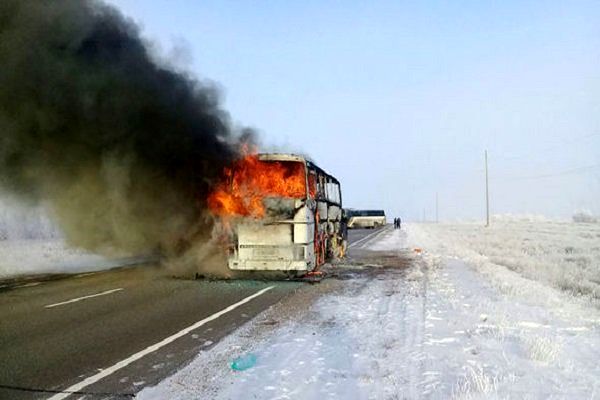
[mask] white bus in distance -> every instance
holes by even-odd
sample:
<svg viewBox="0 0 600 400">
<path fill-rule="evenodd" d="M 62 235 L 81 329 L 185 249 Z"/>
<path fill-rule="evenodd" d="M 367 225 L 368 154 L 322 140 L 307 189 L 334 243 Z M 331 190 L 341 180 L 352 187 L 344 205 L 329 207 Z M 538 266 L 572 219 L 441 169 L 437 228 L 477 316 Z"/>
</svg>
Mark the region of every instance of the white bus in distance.
<svg viewBox="0 0 600 400">
<path fill-rule="evenodd" d="M 347 221 L 347 227 L 351 229 L 354 228 L 374 228 L 386 225 L 386 218 L 384 210 L 361 210 L 347 209 L 346 211 L 345 209 Z"/>
</svg>

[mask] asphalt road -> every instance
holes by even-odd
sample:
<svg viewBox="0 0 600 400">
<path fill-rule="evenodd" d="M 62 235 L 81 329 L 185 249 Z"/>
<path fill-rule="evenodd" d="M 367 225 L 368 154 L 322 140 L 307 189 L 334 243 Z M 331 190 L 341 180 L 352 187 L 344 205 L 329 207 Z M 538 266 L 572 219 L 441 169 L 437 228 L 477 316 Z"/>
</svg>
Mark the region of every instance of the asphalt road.
<svg viewBox="0 0 600 400">
<path fill-rule="evenodd" d="M 40 282 L 30 281 L 27 286 L 0 291 L 0 399 L 77 398 L 129 398 L 144 387 L 155 384 L 186 364 L 202 349 L 208 349 L 233 330 L 305 284 L 296 282 L 220 281 L 174 279 L 154 264 L 72 276 L 57 280 Z M 351 230 L 349 234 L 350 249 L 360 247 L 377 236 L 378 230 Z"/>
</svg>

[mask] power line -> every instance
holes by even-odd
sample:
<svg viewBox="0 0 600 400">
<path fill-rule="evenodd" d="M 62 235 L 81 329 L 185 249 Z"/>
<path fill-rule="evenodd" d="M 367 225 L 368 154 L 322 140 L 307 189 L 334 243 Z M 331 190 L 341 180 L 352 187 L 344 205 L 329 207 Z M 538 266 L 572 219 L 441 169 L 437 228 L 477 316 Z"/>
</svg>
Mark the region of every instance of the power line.
<svg viewBox="0 0 600 400">
<path fill-rule="evenodd" d="M 517 160 L 526 158 L 530 158 L 534 155 L 542 155 L 552 150 L 583 141 L 590 138 L 599 137 L 600 133 L 594 133 L 574 138 L 570 140 L 559 143 L 554 144 L 541 149 L 541 151 L 537 151 L 533 153 L 524 154 L 524 155 L 508 156 L 504 156 L 501 154 L 494 157 L 497 159 L 507 161 L 513 160 Z"/>
<path fill-rule="evenodd" d="M 566 175 L 577 174 L 583 172 L 587 172 L 596 168 L 600 168 L 600 164 L 594 164 L 592 165 L 584 166 L 573 168 L 566 170 L 553 173 L 544 174 L 531 176 L 513 177 L 508 177 L 490 178 L 492 179 L 506 181 L 518 181 L 523 180 L 544 179 L 553 177 Z"/>
</svg>

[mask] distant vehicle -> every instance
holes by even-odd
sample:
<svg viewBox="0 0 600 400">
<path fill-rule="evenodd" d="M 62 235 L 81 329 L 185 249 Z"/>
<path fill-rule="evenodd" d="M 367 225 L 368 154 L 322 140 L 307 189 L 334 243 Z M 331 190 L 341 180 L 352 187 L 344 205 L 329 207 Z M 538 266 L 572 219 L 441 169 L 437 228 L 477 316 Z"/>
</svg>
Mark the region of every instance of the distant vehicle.
<svg viewBox="0 0 600 400">
<path fill-rule="evenodd" d="M 362 210 L 346 209 L 346 215 L 348 219 L 348 228 L 373 228 L 386 225 L 386 218 L 384 210 Z"/>
</svg>

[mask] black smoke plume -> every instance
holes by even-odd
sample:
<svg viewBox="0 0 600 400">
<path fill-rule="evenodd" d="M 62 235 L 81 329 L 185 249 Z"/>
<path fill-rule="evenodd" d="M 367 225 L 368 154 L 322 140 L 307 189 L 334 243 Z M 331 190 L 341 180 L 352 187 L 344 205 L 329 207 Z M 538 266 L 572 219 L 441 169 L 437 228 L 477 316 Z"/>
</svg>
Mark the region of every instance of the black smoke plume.
<svg viewBox="0 0 600 400">
<path fill-rule="evenodd" d="M 70 0 L 1 0 L 0 5 L 0 187 L 26 200 L 47 205 L 72 244 L 99 252 L 121 252 L 132 253 L 159 251 L 166 255 L 182 253 L 195 242 L 210 235 L 212 223 L 205 209 L 207 193 L 225 165 L 236 157 L 239 141 L 248 140 L 245 133 L 233 132 L 228 115 L 220 106 L 218 92 L 211 86 L 154 61 L 136 26 L 112 7 L 98 1 Z"/>
</svg>

